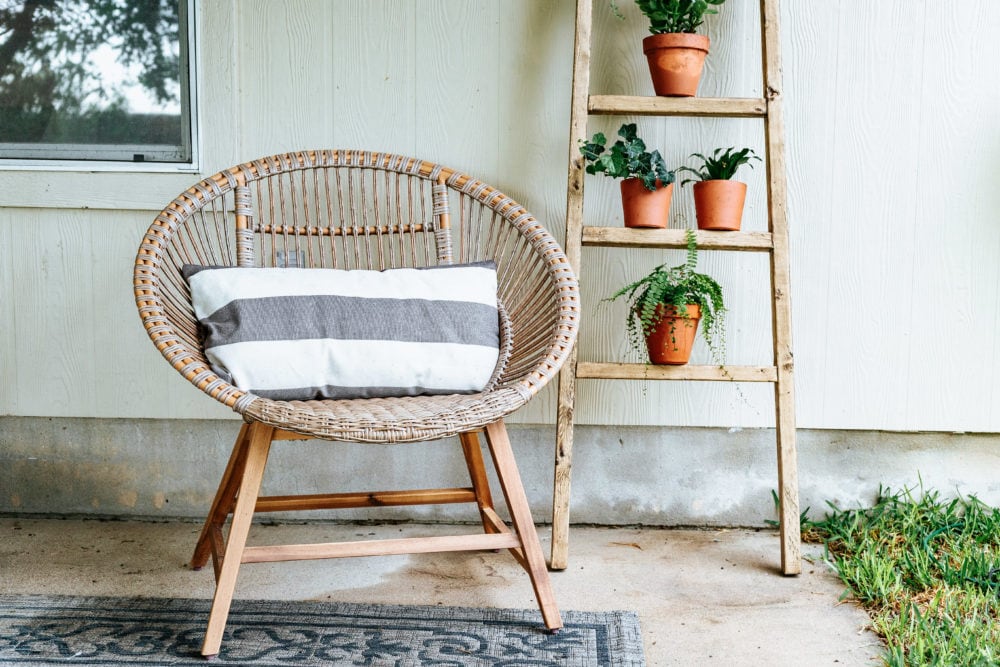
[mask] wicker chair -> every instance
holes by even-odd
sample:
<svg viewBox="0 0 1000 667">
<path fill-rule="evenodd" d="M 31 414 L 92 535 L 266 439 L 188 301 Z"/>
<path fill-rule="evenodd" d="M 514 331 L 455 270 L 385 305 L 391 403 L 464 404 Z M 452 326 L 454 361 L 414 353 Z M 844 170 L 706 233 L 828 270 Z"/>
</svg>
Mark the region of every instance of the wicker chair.
<svg viewBox="0 0 1000 667">
<path fill-rule="evenodd" d="M 529 574 L 546 628 L 553 631 L 562 626 L 547 570 L 502 418 L 525 404 L 556 374 L 574 342 L 579 314 L 578 287 L 568 262 L 555 240 L 525 209 L 499 191 L 471 177 L 432 163 L 395 155 L 347 150 L 320 150 L 267 157 L 237 166 L 205 179 L 178 196 L 156 218 L 139 248 L 134 271 L 134 289 L 141 320 L 154 345 L 177 371 L 205 393 L 243 415 L 244 421 L 190 563 L 198 570 L 212 557 L 217 585 L 201 654 L 211 657 L 219 652 L 240 563 L 449 551 L 508 549 Z M 292 258 L 297 266 L 379 270 L 492 260 L 496 262 L 502 346 L 509 352 L 484 391 L 478 394 L 343 400 L 278 401 L 243 392 L 214 373 L 203 352 L 189 290 L 181 270 L 184 264 L 232 266 L 283 266 Z M 470 487 L 292 496 L 258 496 L 271 441 L 317 439 L 369 443 L 403 443 L 438 439 L 458 435 L 471 480 Z M 447 503 L 476 503 L 484 533 L 329 544 L 245 546 L 254 512 Z M 512 531 L 494 510 L 478 434 L 484 433 L 511 516 Z M 222 528 L 232 514 L 228 538 Z"/>
</svg>

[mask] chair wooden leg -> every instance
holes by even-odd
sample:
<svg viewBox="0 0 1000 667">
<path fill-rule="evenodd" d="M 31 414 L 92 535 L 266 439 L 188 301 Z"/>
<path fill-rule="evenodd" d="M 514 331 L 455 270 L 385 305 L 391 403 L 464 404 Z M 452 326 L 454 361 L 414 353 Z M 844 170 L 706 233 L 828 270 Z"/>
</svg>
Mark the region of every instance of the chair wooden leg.
<svg viewBox="0 0 1000 667">
<path fill-rule="evenodd" d="M 562 627 L 562 620 L 557 607 L 548 572 L 537 533 L 504 423 L 500 420 L 485 427 L 486 438 L 497 472 L 502 490 L 510 512 L 513 524 L 521 543 L 524 557 L 524 566 L 531 580 L 546 628 L 554 631 Z"/>
<path fill-rule="evenodd" d="M 230 458 L 222 477 L 214 499 L 194 551 L 190 564 L 193 569 L 199 570 L 206 564 L 211 551 L 211 536 L 214 531 L 220 531 L 233 507 L 242 475 L 242 470 L 245 463 L 247 447 L 249 443 L 249 425 L 244 423 L 234 444 Z"/>
<path fill-rule="evenodd" d="M 248 430 L 246 459 L 241 478 L 238 482 L 239 489 L 233 513 L 233 517 L 218 578 L 201 655 L 208 657 L 218 655 L 243 553 L 252 520 L 274 431 L 273 427 L 255 421 Z"/>
<path fill-rule="evenodd" d="M 477 432 L 466 432 L 459 435 L 463 451 L 480 512 L 485 533 L 496 533 L 496 529 L 486 516 L 484 509 L 494 510 L 494 505 Z"/>
</svg>

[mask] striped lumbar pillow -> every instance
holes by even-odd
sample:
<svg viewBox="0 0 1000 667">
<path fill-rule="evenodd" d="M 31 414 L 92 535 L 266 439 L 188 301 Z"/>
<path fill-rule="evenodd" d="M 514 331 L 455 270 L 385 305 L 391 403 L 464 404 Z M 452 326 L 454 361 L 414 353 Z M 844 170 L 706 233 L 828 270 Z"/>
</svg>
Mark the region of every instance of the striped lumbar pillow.
<svg viewBox="0 0 1000 667">
<path fill-rule="evenodd" d="M 496 271 L 492 261 L 473 264 L 414 269 L 392 269 L 383 271 L 285 268 L 227 268 L 184 266 L 184 273 L 189 282 L 195 314 L 201 323 L 206 357 L 221 376 L 239 388 L 262 397 L 280 400 L 338 399 L 481 392 L 493 374 L 500 355 Z"/>
</svg>

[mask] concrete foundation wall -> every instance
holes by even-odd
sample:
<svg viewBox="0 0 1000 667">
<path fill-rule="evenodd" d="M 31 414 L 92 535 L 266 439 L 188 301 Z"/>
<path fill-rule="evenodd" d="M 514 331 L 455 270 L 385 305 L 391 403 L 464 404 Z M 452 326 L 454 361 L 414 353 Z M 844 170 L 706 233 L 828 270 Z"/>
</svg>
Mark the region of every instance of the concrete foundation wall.
<svg viewBox="0 0 1000 667">
<path fill-rule="evenodd" d="M 155 517 L 199 517 L 205 514 L 240 424 L 233 420 L 158 420 L 0 417 L 0 513 L 82 514 Z M 761 429 L 579 426 L 576 431 L 572 497 L 572 522 L 604 524 L 759 526 L 775 516 L 771 492 L 777 486 L 773 430 Z M 810 517 L 820 516 L 829 499 L 843 507 L 871 504 L 881 484 L 896 488 L 922 483 L 947 495 L 972 493 L 990 504 L 1000 504 L 1000 435 L 812 430 L 798 430 L 801 507 L 813 507 Z M 468 485 L 457 440 L 390 447 L 311 441 L 275 443 L 265 482 L 265 493 L 284 494 Z M 551 513 L 553 426 L 511 425 L 511 437 L 537 522 L 548 523 Z M 328 513 L 325 518 L 366 519 L 476 520 L 469 506 L 439 506 Z"/>
</svg>

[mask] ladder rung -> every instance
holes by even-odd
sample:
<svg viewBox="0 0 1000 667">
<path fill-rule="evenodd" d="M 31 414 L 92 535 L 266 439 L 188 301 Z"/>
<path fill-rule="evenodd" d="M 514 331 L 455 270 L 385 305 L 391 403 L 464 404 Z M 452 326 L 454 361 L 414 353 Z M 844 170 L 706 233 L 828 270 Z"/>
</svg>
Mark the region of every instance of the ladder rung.
<svg viewBox="0 0 1000 667">
<path fill-rule="evenodd" d="M 615 95 L 590 95 L 588 99 L 588 112 L 597 115 L 634 115 L 683 116 L 762 117 L 767 115 L 767 101 L 761 98 L 648 97 Z"/>
<path fill-rule="evenodd" d="M 658 365 L 630 363 L 592 362 L 578 362 L 576 374 L 576 378 L 639 380 L 676 380 L 709 381 L 772 382 L 777 381 L 777 369 L 772 366 L 727 366 L 721 367 L 717 365 Z"/>
<path fill-rule="evenodd" d="M 615 227 L 583 226 L 582 241 L 584 246 L 668 248 L 677 248 L 682 249 L 686 247 L 686 231 L 681 229 L 650 229 Z M 766 232 L 748 232 L 704 231 L 698 230 L 696 234 L 697 246 L 702 249 L 715 250 L 769 251 L 773 248 L 772 235 Z"/>
</svg>

